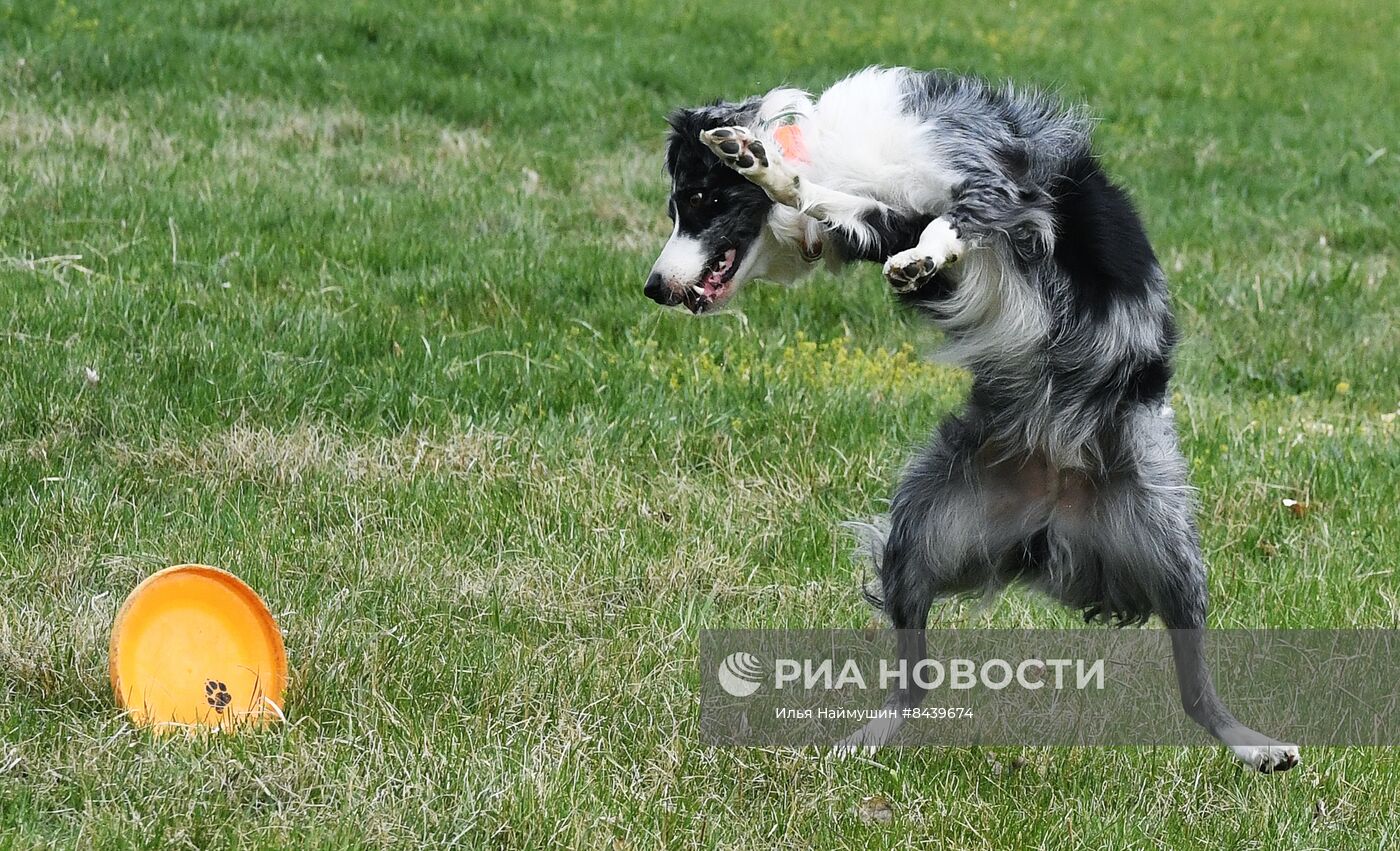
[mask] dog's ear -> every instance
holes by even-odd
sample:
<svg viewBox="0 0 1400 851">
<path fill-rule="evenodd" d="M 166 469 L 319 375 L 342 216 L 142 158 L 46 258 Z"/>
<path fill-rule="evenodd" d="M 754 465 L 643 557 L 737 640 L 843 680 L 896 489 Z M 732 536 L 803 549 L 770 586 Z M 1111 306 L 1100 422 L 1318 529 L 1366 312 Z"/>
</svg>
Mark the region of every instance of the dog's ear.
<svg viewBox="0 0 1400 851">
<path fill-rule="evenodd" d="M 726 126 L 751 126 L 757 117 L 760 103 L 757 98 L 740 103 L 717 101 L 704 106 L 680 108 L 672 112 L 667 118 L 670 129 L 667 142 L 666 166 L 668 173 L 674 177 L 679 159 L 688 155 L 696 157 L 703 161 L 717 159 L 699 139 L 699 134 L 705 130 Z"/>
</svg>

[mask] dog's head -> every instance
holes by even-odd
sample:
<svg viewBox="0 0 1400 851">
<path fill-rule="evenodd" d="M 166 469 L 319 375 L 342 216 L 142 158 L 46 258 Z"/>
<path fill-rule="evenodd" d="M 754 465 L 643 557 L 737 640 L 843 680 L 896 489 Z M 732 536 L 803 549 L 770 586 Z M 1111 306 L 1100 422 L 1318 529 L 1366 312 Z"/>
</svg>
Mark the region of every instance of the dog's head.
<svg viewBox="0 0 1400 851">
<path fill-rule="evenodd" d="M 695 314 L 716 310 L 758 271 L 764 225 L 774 204 L 763 190 L 723 164 L 698 138 L 702 131 L 723 126 L 750 125 L 758 118 L 761 101 L 754 100 L 739 104 L 719 103 L 711 106 L 678 110 L 669 117 L 671 128 L 666 151 L 666 167 L 672 186 L 667 210 L 674 224 L 672 235 L 654 265 L 645 286 L 645 295 L 664 306 L 683 305 Z"/>
</svg>

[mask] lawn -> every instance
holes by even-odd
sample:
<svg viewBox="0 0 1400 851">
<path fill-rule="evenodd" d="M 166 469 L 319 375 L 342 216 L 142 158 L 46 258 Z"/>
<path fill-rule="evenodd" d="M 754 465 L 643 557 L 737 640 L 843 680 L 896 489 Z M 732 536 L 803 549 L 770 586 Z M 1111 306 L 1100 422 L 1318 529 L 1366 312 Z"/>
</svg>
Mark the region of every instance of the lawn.
<svg viewBox="0 0 1400 851">
<path fill-rule="evenodd" d="M 709 749 L 697 743 L 698 630 L 721 627 L 861 627 L 870 621 L 840 521 L 879 512 L 904 459 L 960 399 L 966 376 L 928 361 L 937 336 L 895 310 L 873 265 L 791 289 L 753 285 L 728 314 L 698 320 L 655 308 L 640 288 L 668 229 L 660 153 L 668 108 L 790 83 L 818 89 L 868 63 L 943 67 L 1042 83 L 1093 107 L 1103 159 L 1138 201 L 1170 279 L 1185 338 L 1173 391 L 1212 569 L 1213 627 L 1396 626 L 1400 619 L 1400 350 L 1400 110 L 1400 6 L 1383 0 L 1084 3 L 792 3 L 783 17 L 756 3 L 473 3 L 208 0 L 0 0 L 0 650 L 0 847 L 808 847 L 1366 849 L 1400 846 L 1400 754 L 1384 749 L 1305 749 L 1303 767 L 1283 776 L 1253 776 L 1216 748 L 901 750 L 836 764 L 814 751 Z M 282 623 L 292 667 L 286 726 L 240 737 L 150 738 L 116 712 L 106 677 L 106 634 L 123 595 L 152 570 L 190 560 L 228 567 L 261 590 Z M 1012 593 L 985 613 L 948 605 L 939 625 L 1074 626 L 1074 616 L 1034 597 Z M 861 819 L 862 798 L 886 797 L 892 820 Z"/>
</svg>

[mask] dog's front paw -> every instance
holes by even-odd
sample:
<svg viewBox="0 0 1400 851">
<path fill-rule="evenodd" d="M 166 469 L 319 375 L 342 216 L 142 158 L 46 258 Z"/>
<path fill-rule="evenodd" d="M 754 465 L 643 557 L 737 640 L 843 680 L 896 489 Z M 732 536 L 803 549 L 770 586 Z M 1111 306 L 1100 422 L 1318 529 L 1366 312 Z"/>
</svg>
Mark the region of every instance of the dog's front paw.
<svg viewBox="0 0 1400 851">
<path fill-rule="evenodd" d="M 769 166 L 768 152 L 762 142 L 756 138 L 744 127 L 733 126 L 701 131 L 700 138 L 716 155 L 725 164 L 746 175 L 756 172 Z"/>
<path fill-rule="evenodd" d="M 731 126 L 702 131 L 699 137 L 722 162 L 765 190 L 772 199 L 782 204 L 796 206 L 799 200 L 798 179 L 795 173 L 785 165 L 778 151 L 769 149 L 745 127 Z"/>
<path fill-rule="evenodd" d="M 899 253 L 889 258 L 884 265 L 884 275 L 896 293 L 906 293 L 915 291 L 929 281 L 942 265 L 930 257 L 926 256 L 916 248 Z"/>
<path fill-rule="evenodd" d="M 922 234 L 919 245 L 891 256 L 884 264 L 884 275 L 895 291 L 901 293 L 913 292 L 928 282 L 937 272 L 961 259 L 965 247 L 952 225 L 942 219 L 936 219 Z"/>
</svg>

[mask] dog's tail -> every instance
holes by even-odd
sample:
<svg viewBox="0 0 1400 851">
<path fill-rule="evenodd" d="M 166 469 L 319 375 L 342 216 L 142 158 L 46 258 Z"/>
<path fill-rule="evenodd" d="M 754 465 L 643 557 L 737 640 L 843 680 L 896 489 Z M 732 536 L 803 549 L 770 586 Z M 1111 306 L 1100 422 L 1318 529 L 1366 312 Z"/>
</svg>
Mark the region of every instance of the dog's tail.
<svg viewBox="0 0 1400 851">
<path fill-rule="evenodd" d="M 890 533 L 890 523 L 888 515 L 882 515 L 866 520 L 854 520 L 843 523 L 842 527 L 851 532 L 855 540 L 854 559 L 862 569 L 862 595 L 869 604 L 877 610 L 884 611 L 885 605 L 882 572 L 887 541 Z"/>
</svg>

